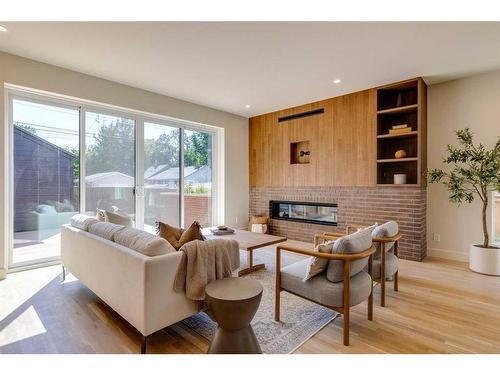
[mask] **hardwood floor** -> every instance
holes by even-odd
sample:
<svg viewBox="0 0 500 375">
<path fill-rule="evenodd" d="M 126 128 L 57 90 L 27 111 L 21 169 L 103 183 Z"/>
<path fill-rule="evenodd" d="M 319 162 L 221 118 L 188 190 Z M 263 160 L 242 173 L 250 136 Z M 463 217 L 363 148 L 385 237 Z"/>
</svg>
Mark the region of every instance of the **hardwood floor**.
<svg viewBox="0 0 500 375">
<path fill-rule="evenodd" d="M 295 353 L 500 353 L 500 278 L 473 273 L 462 263 L 429 258 L 421 263 L 401 261 L 399 292 L 394 292 L 390 282 L 386 297 L 387 307 L 374 306 L 374 322 L 366 320 L 366 304 L 351 309 L 351 344 L 348 348 L 342 345 L 342 317 L 335 320 L 302 345 Z M 6 280 L 0 281 L 0 353 L 139 353 L 140 334 L 85 287 L 70 275 L 65 282 L 61 282 L 61 266 L 54 266 L 28 271 L 9 274 Z M 152 335 L 148 340 L 148 353 L 204 353 L 208 347 L 208 341 L 180 323 Z M 379 301 L 378 286 L 375 290 L 375 303 Z M 272 247 L 258 251 L 274 251 Z"/>
</svg>

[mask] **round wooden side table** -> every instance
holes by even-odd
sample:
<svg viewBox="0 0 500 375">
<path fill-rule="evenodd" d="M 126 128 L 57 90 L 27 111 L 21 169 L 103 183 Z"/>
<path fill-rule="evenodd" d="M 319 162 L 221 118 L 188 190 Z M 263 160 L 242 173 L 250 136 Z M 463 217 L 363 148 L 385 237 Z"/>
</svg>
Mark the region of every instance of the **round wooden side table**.
<svg viewBox="0 0 500 375">
<path fill-rule="evenodd" d="M 208 354 L 261 354 L 262 352 L 256 337 L 250 324 L 259 306 L 262 297 L 263 287 L 258 281 L 236 277 L 212 281 L 207 286 L 205 291 L 207 304 L 210 311 L 209 315 L 219 325 L 208 350 Z"/>
</svg>

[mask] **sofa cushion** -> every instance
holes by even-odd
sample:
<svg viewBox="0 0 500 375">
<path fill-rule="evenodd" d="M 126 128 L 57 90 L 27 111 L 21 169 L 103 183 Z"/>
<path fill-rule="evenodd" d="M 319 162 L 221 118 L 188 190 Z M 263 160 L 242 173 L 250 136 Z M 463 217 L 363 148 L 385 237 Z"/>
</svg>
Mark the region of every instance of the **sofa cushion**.
<svg viewBox="0 0 500 375">
<path fill-rule="evenodd" d="M 327 268 L 329 260 L 321 258 L 311 256 L 308 263 L 307 270 L 305 276 L 303 280 L 304 282 L 317 275 L 324 271 Z M 334 241 L 331 241 L 326 243 L 320 244 L 315 248 L 315 252 L 326 253 L 332 253 L 332 248 Z"/>
<path fill-rule="evenodd" d="M 85 231 L 88 231 L 90 225 L 99 222 L 96 218 L 87 215 L 81 214 L 77 214 L 72 216 L 70 220 L 70 224 L 74 227 Z"/>
<path fill-rule="evenodd" d="M 157 234 L 162 238 L 166 239 L 177 251 L 185 244 L 191 241 L 198 240 L 204 241 L 204 238 L 201 232 L 201 227 L 197 221 L 194 221 L 189 228 L 185 230 L 171 226 L 165 223 L 159 222 L 157 224 Z"/>
<path fill-rule="evenodd" d="M 386 238 L 394 236 L 398 234 L 399 230 L 397 222 L 393 221 L 390 221 L 378 226 L 373 230 L 372 235 L 373 238 L 377 237 L 380 238 Z M 377 250 L 374 256 L 375 259 L 379 259 L 380 255 L 381 244 L 376 242 L 374 244 Z M 394 242 L 390 242 L 385 244 L 385 252 L 391 251 L 394 245 Z"/>
<path fill-rule="evenodd" d="M 125 227 L 114 234 L 114 242 L 148 256 L 155 256 L 175 252 L 175 250 L 169 243 L 169 242 L 162 238 L 147 232 L 133 228 Z"/>
<path fill-rule="evenodd" d="M 343 298 L 344 282 L 339 282 L 335 283 L 328 281 L 324 274 L 320 274 L 311 278 L 304 283 L 303 280 L 306 274 L 309 260 L 306 259 L 282 268 L 281 273 L 281 287 L 292 292 L 322 304 L 333 307 L 343 307 Z M 367 299 L 371 291 L 371 278 L 366 272 L 362 271 L 350 278 L 349 297 L 349 305 L 354 306 Z"/>
<path fill-rule="evenodd" d="M 95 235 L 111 241 L 113 241 L 115 233 L 120 230 L 125 226 L 106 222 L 99 221 L 89 225 L 88 232 Z"/>
<path fill-rule="evenodd" d="M 332 253 L 345 254 L 354 254 L 362 252 L 371 247 L 372 243 L 371 230 L 365 229 L 339 238 L 332 244 Z M 327 272 L 326 276 L 329 281 L 334 282 L 338 282 L 343 281 L 343 273 L 344 261 L 340 260 L 330 260 L 328 263 Z M 357 260 L 351 262 L 350 271 L 350 275 L 351 277 L 362 271 L 368 262 L 368 257 Z"/>
</svg>

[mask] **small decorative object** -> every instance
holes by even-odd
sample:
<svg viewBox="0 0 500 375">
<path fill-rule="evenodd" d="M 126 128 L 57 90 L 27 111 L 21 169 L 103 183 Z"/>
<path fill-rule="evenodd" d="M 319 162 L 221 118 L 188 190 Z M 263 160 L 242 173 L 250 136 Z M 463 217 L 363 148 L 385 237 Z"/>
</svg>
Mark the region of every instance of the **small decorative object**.
<svg viewBox="0 0 500 375">
<path fill-rule="evenodd" d="M 248 231 L 253 232 L 253 228 L 254 229 L 258 228 L 253 226 L 256 224 L 261 225 L 261 227 L 264 231 L 263 232 L 259 231 L 259 233 L 267 233 L 269 228 L 268 226 L 270 218 L 266 215 L 255 215 L 251 217 L 249 222 Z"/>
<path fill-rule="evenodd" d="M 500 136 L 491 149 L 487 149 L 483 144 L 475 145 L 473 141 L 473 135 L 469 128 L 455 131 L 458 141 L 458 146 L 452 145 L 447 146 L 448 155 L 443 159 L 444 163 L 451 166 L 451 170 L 434 169 L 428 172 L 429 183 L 436 183 L 442 181 L 449 193 L 449 201 L 457 204 L 473 202 L 475 197 L 479 197 L 482 210 L 482 220 L 483 242 L 479 244 L 470 244 L 469 259 L 469 267 L 473 271 L 485 274 L 500 276 L 500 248 L 492 245 L 490 241 L 487 218 L 488 206 L 491 191 L 500 190 Z"/>
<path fill-rule="evenodd" d="M 300 153 L 300 157 L 304 157 L 306 155 L 310 155 L 310 151 L 305 151 L 301 150 Z"/>
<path fill-rule="evenodd" d="M 399 92 L 397 96 L 396 105 L 396 107 L 400 107 L 404 105 L 403 97 L 401 92 Z"/>
<path fill-rule="evenodd" d="M 406 184 L 407 176 L 406 174 L 394 174 L 394 184 L 397 185 L 402 185 Z"/>
<path fill-rule="evenodd" d="M 224 225 L 219 225 L 218 224 L 217 229 L 222 230 L 227 230 L 228 227 Z"/>
<path fill-rule="evenodd" d="M 401 149 L 395 152 L 395 158 L 398 159 L 405 158 L 407 155 L 405 150 Z"/>
</svg>

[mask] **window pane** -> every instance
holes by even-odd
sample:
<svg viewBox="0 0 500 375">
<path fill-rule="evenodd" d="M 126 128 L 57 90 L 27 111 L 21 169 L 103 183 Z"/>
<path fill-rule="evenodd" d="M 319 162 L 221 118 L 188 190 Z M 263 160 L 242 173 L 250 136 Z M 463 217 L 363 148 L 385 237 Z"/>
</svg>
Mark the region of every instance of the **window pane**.
<svg viewBox="0 0 500 375">
<path fill-rule="evenodd" d="M 37 263 L 60 256 L 60 226 L 69 222 L 71 217 L 79 210 L 79 111 L 60 107 L 19 100 L 13 100 L 14 164 L 14 207 L 13 264 L 24 262 Z"/>
<path fill-rule="evenodd" d="M 160 221 L 175 226 L 179 226 L 180 219 L 179 204 L 179 177 L 180 173 L 179 162 L 179 141 L 180 129 L 173 127 L 144 122 L 144 212 L 145 230 L 155 232 L 155 222 Z"/>
<path fill-rule="evenodd" d="M 135 207 L 134 195 L 135 179 L 135 122 L 129 119 L 96 113 L 85 112 L 85 142 L 86 147 L 85 162 L 85 192 L 86 210 L 89 215 L 94 215 L 97 208 L 128 215 L 134 219 Z"/>
<path fill-rule="evenodd" d="M 184 133 L 184 228 L 190 226 L 193 221 L 197 221 L 203 226 L 208 226 L 212 225 L 212 141 L 212 135 L 208 133 L 186 130 Z"/>
</svg>

